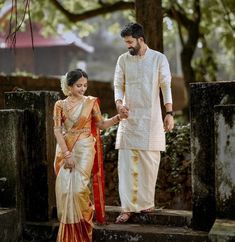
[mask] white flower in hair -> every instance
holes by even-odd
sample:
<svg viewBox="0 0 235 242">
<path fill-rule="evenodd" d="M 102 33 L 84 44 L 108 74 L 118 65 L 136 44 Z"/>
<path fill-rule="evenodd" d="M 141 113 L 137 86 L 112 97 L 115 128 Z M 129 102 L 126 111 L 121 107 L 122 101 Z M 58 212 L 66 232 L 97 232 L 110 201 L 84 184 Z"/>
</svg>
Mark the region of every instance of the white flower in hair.
<svg viewBox="0 0 235 242">
<path fill-rule="evenodd" d="M 60 78 L 62 92 L 63 92 L 65 96 L 68 96 L 69 94 L 69 87 L 67 83 L 67 73 L 61 77 L 61 80 Z"/>
</svg>

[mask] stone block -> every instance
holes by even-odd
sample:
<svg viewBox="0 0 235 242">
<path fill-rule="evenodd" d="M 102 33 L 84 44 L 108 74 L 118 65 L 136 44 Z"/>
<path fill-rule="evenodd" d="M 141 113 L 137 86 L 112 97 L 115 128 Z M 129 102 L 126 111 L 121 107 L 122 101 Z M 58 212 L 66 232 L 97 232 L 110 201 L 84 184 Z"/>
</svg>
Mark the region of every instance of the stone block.
<svg viewBox="0 0 235 242">
<path fill-rule="evenodd" d="M 0 207 L 0 241 L 3 242 L 18 242 L 22 241 L 21 228 L 22 227 L 21 224 L 18 219 L 18 213 L 17 209 L 1 209 Z"/>
<path fill-rule="evenodd" d="M 215 153 L 214 130 L 214 106 L 222 104 L 235 104 L 235 81 L 227 81 L 225 82 L 203 83 L 194 83 L 190 85 L 190 91 L 191 99 L 190 107 L 191 129 L 191 148 L 192 170 L 192 200 L 193 212 L 192 225 L 194 229 L 209 231 L 213 224 L 216 217 L 215 181 Z"/>
<path fill-rule="evenodd" d="M 209 233 L 209 238 L 211 242 L 234 242 L 235 240 L 235 221 L 230 220 L 216 219 L 216 220 L 210 232 Z"/>
<path fill-rule="evenodd" d="M 25 165 L 26 172 L 22 175 L 25 193 L 24 195 L 25 199 L 25 212 L 27 221 L 46 221 L 54 216 L 55 207 L 56 207 L 54 187 L 55 178 L 53 166 L 53 163 L 55 151 L 55 140 L 53 132 L 53 110 L 54 104 L 59 98 L 59 94 L 56 92 L 42 91 L 32 91 L 28 92 L 13 92 L 5 93 L 5 108 L 21 109 L 25 111 L 25 116 L 26 124 L 24 128 L 24 132 L 26 136 L 27 149 L 27 165 Z"/>
<path fill-rule="evenodd" d="M 24 112 L 21 110 L 0 110 L 0 168 L 0 177 L 2 182 L 2 186 L 0 192 L 0 207 L 9 208 L 13 208 L 14 212 L 2 209 L 0 209 L 0 224 L 1 230 L 0 241 L 19 241 L 13 239 L 20 235 L 22 230 L 21 225 L 22 221 L 24 218 L 24 188 L 22 184 L 22 175 L 25 171 L 24 169 L 24 165 L 26 161 L 26 155 L 25 151 L 26 147 L 26 138 L 24 132 L 25 123 Z M 12 233 L 12 238 L 10 237 Z"/>
<path fill-rule="evenodd" d="M 216 208 L 217 218 L 231 219 L 235 220 L 235 105 L 219 105 L 215 107 L 215 155 L 216 189 Z"/>
</svg>

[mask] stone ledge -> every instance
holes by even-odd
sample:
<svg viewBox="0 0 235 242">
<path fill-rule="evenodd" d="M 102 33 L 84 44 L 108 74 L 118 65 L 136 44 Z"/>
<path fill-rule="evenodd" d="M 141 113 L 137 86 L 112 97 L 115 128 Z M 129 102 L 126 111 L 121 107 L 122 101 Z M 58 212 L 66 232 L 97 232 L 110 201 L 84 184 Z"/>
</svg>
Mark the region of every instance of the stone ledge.
<svg viewBox="0 0 235 242">
<path fill-rule="evenodd" d="M 155 211 L 150 213 L 138 213 L 131 217 L 130 222 L 130 223 L 139 224 L 154 224 L 170 226 L 185 226 L 189 227 L 191 225 L 192 211 L 178 210 L 159 209 L 155 209 Z M 120 207 L 112 206 L 106 206 L 105 208 L 106 214 L 106 218 L 107 222 L 114 222 L 116 218 L 119 214 L 121 212 L 121 208 Z"/>
<path fill-rule="evenodd" d="M 235 220 L 216 219 L 216 220 L 212 228 L 209 233 L 209 237 L 212 242 L 230 242 L 235 241 Z"/>
<path fill-rule="evenodd" d="M 187 242 L 191 241 L 196 242 L 205 242 L 209 241 L 207 232 L 195 231 L 190 230 L 192 229 L 181 227 L 174 227 L 155 225 L 126 224 L 110 224 L 102 226 L 95 225 L 93 235 L 93 242 L 112 241 L 125 242 L 129 241 L 160 242 L 167 242 L 171 241 L 180 242 Z"/>
<path fill-rule="evenodd" d="M 99 225 L 95 224 L 93 232 L 93 242 L 112 241 L 125 242 L 129 241 L 158 242 L 167 242 L 171 241 L 180 242 L 209 242 L 207 233 L 200 231 L 193 231 L 192 229 L 185 227 L 178 227 L 170 226 L 154 225 L 146 224 L 148 225 L 138 224 L 115 224 L 111 223 L 106 225 Z M 59 224 L 57 221 L 52 221 L 50 222 L 28 222 L 24 224 L 24 242 L 35 241 L 40 242 L 44 241 L 51 242 L 55 242 Z"/>
</svg>

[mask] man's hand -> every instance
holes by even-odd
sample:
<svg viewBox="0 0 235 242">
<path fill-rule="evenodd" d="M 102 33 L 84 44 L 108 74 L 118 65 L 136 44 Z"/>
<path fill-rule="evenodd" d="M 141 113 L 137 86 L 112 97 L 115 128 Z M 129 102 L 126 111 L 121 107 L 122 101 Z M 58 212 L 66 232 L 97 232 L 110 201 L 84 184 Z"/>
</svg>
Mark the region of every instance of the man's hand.
<svg viewBox="0 0 235 242">
<path fill-rule="evenodd" d="M 126 106 L 122 105 L 122 101 L 120 100 L 119 99 L 116 103 L 117 112 L 119 113 L 121 119 L 125 119 L 128 118 L 129 110 Z"/>
<path fill-rule="evenodd" d="M 164 128 L 165 132 L 169 132 L 173 130 L 172 129 L 174 128 L 174 119 L 172 115 L 168 114 L 167 114 L 164 119 Z"/>
</svg>

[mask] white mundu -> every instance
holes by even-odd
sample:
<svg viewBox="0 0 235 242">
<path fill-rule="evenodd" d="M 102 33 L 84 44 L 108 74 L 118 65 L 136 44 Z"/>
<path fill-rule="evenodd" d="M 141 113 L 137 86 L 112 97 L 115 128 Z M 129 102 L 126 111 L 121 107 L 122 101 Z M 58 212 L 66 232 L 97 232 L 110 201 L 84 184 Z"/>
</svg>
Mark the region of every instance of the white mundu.
<svg viewBox="0 0 235 242">
<path fill-rule="evenodd" d="M 165 151 L 165 136 L 162 118 L 160 102 L 160 87 L 163 95 L 164 104 L 168 103 L 172 103 L 171 86 L 171 75 L 167 59 L 164 54 L 148 48 L 143 56 L 132 56 L 127 52 L 121 55 L 118 59 L 115 71 L 114 80 L 114 85 L 115 101 L 122 100 L 124 105 L 128 107 L 129 111 L 129 115 L 127 119 L 121 121 L 118 128 L 116 143 L 116 148 L 119 149 L 119 162 L 118 166 L 119 180 L 119 192 L 123 211 L 137 212 L 154 206 L 155 187 L 160 160 L 160 151 Z"/>
</svg>

